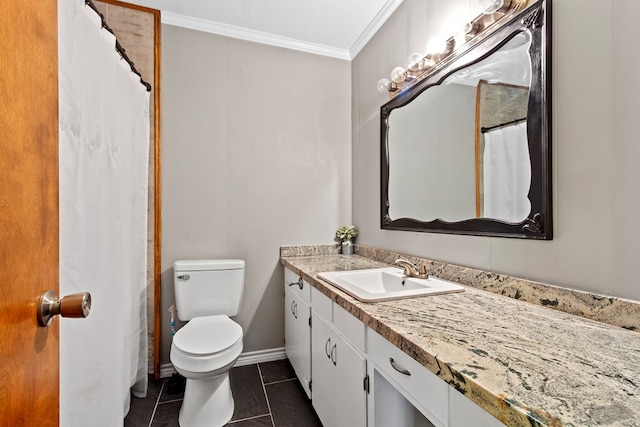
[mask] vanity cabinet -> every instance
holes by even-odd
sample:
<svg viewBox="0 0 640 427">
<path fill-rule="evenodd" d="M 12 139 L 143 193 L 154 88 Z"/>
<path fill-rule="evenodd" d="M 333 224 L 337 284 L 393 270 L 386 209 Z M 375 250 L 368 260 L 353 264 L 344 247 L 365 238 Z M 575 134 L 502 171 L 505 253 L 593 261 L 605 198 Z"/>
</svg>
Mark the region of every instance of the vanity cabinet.
<svg viewBox="0 0 640 427">
<path fill-rule="evenodd" d="M 285 267 L 285 352 L 324 427 L 504 427 L 503 424 L 380 335 L 290 270 Z"/>
<path fill-rule="evenodd" d="M 285 268 L 285 352 L 307 396 L 311 399 L 311 390 L 310 386 L 311 378 L 311 325 L 310 284 L 306 282 L 289 270 Z"/>
</svg>

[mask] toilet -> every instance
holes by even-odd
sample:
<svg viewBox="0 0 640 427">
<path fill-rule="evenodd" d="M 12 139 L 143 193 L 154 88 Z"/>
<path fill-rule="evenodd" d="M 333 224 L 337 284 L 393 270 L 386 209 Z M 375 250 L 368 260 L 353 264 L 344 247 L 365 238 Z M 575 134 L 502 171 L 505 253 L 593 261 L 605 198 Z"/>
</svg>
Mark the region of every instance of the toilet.
<svg viewBox="0 0 640 427">
<path fill-rule="evenodd" d="M 170 354 L 170 359 L 176 371 L 186 378 L 186 386 L 182 405 L 179 416 L 180 427 L 210 427 L 223 426 L 231 419 L 234 409 L 234 403 L 229 381 L 229 371 L 234 365 L 243 349 L 243 332 L 240 326 L 228 317 L 238 314 L 243 291 L 245 265 L 244 260 L 228 259 L 224 260 L 198 260 L 178 261 L 174 262 L 174 286 L 178 319 L 189 322 L 174 335 Z"/>
</svg>

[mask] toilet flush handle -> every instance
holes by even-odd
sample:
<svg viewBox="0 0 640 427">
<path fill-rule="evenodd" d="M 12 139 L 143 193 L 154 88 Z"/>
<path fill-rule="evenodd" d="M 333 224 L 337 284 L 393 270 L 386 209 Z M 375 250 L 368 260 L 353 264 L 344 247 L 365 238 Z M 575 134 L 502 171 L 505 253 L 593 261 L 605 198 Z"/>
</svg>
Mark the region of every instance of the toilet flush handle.
<svg viewBox="0 0 640 427">
<path fill-rule="evenodd" d="M 54 316 L 59 315 L 63 317 L 76 318 L 85 318 L 89 315 L 91 306 L 91 296 L 89 292 L 72 294 L 59 299 L 57 297 L 56 292 L 52 290 L 48 290 L 41 295 L 39 300 L 37 314 L 37 319 L 40 326 L 45 327 L 52 325 Z"/>
<path fill-rule="evenodd" d="M 178 279 L 184 280 L 188 280 L 190 279 L 190 275 L 186 274 L 182 275 L 177 276 Z"/>
</svg>

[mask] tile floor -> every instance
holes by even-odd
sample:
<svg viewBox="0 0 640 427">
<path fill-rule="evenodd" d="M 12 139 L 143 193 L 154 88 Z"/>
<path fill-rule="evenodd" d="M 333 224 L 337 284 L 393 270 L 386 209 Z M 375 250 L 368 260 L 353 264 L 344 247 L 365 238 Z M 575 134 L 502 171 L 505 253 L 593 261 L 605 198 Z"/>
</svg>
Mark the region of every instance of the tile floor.
<svg viewBox="0 0 640 427">
<path fill-rule="evenodd" d="M 230 374 L 231 387 L 235 402 L 235 410 L 232 420 L 226 425 L 233 427 L 322 427 L 320 422 L 287 360 L 282 360 L 233 368 Z M 144 400 L 132 397 L 131 408 L 124 422 L 124 427 L 178 427 L 178 416 L 183 394 L 170 395 L 167 391 L 167 378 L 156 381 L 150 380 L 148 395 Z"/>
</svg>

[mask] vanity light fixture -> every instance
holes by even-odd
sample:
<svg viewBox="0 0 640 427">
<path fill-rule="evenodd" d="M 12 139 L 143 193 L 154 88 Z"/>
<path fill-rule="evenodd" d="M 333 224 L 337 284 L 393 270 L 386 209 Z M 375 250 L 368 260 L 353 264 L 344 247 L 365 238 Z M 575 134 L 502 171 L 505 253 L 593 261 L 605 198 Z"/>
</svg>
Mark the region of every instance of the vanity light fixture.
<svg viewBox="0 0 640 427">
<path fill-rule="evenodd" d="M 393 69 L 391 73 L 391 79 L 383 78 L 378 81 L 377 88 L 381 93 L 388 92 L 390 97 L 394 97 L 403 90 L 418 82 L 447 62 L 455 51 L 461 51 L 464 46 L 482 33 L 488 33 L 492 29 L 497 27 L 496 23 L 503 21 L 510 15 L 523 9 L 534 0 L 479 0 L 479 4 L 482 11 L 476 18 L 464 24 L 460 31 L 448 38 L 441 37 L 430 40 L 426 56 L 416 52 L 410 55 L 407 61 L 407 69 L 400 66 Z"/>
</svg>

